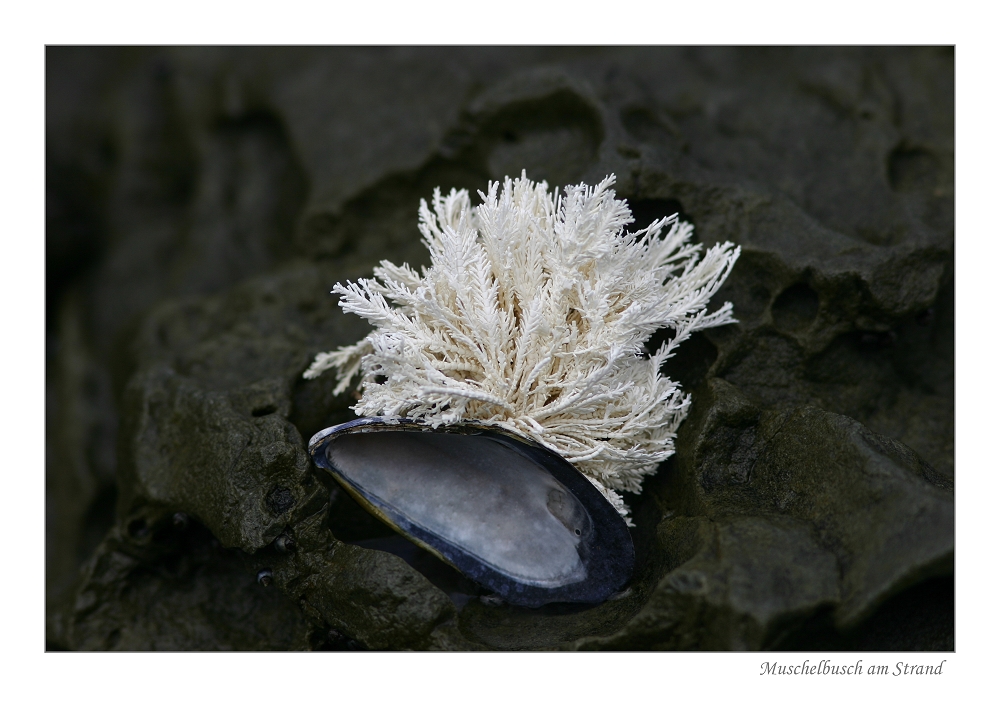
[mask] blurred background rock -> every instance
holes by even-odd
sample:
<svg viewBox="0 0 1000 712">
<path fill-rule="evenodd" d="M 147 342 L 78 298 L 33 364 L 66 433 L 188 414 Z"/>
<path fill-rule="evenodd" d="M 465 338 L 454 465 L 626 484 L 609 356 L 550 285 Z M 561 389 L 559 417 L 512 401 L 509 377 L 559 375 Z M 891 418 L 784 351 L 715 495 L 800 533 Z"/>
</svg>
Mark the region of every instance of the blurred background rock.
<svg viewBox="0 0 1000 712">
<path fill-rule="evenodd" d="M 47 66 L 47 630 L 50 649 L 614 648 L 619 649 L 953 649 L 954 304 L 954 56 L 951 48 L 49 48 Z M 337 281 L 366 275 L 380 259 L 426 263 L 416 226 L 417 203 L 437 186 L 476 189 L 523 170 L 556 186 L 614 175 L 640 226 L 674 211 L 693 223 L 702 244 L 733 240 L 744 252 L 718 299 L 733 301 L 740 323 L 690 338 L 666 368 L 696 399 L 673 456 L 630 503 L 636 514 L 637 573 L 629 589 L 601 606 L 550 605 L 534 611 L 507 606 L 385 529 L 310 465 L 303 444 L 318 429 L 350 418 L 350 397 L 333 398 L 331 377 L 308 383 L 299 377 L 316 352 L 354 341 L 368 332 L 364 321 L 342 315 L 328 289 Z"/>
</svg>

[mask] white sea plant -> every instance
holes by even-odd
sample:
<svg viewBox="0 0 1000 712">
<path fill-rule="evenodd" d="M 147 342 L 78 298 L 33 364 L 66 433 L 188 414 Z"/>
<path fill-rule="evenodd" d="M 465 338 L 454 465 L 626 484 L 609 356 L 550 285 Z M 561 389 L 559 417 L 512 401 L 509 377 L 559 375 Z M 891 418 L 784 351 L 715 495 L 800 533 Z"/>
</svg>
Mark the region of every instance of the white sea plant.
<svg viewBox="0 0 1000 712">
<path fill-rule="evenodd" d="M 727 241 L 705 250 L 691 240 L 693 226 L 671 215 L 633 233 L 624 228 L 634 221 L 625 200 L 615 199 L 613 174 L 592 188 L 583 184 L 550 191 L 546 182 L 532 183 L 523 172 L 519 179 L 491 182 L 480 206 L 472 207 L 467 190 L 435 191 L 431 206 L 421 199 L 418 223 L 431 263 L 418 271 L 383 260 L 372 278 L 334 286 L 342 310 L 365 318 L 375 329 L 359 343 L 317 355 L 305 379 L 336 367 L 339 378 L 334 394 L 344 393 L 360 372 L 360 401 L 353 407 L 357 415 L 412 419 L 436 427 L 470 421 L 492 424 L 547 446 L 575 465 L 630 523 L 620 491 L 640 492 L 642 479 L 673 453 L 674 434 L 689 409 L 690 397 L 660 369 L 680 344 L 696 331 L 734 322 L 730 302 L 710 313 L 707 304 L 730 273 L 741 250 Z M 673 333 L 651 356 L 643 346 L 654 332 L 666 326 Z"/>
</svg>

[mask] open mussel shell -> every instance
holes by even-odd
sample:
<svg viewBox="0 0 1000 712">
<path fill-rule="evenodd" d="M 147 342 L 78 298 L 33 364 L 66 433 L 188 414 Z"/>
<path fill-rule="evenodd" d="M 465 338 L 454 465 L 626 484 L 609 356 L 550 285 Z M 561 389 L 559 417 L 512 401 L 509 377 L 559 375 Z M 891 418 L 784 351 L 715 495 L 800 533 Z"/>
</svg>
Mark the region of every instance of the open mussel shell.
<svg viewBox="0 0 1000 712">
<path fill-rule="evenodd" d="M 634 548 L 625 522 L 603 495 L 572 465 L 556 453 L 494 426 L 472 423 L 435 429 L 405 420 L 389 422 L 379 418 L 364 418 L 320 431 L 310 440 L 309 451 L 317 466 L 329 471 L 365 508 L 394 529 L 512 604 L 535 607 L 552 602 L 601 602 L 622 588 L 633 574 Z"/>
</svg>

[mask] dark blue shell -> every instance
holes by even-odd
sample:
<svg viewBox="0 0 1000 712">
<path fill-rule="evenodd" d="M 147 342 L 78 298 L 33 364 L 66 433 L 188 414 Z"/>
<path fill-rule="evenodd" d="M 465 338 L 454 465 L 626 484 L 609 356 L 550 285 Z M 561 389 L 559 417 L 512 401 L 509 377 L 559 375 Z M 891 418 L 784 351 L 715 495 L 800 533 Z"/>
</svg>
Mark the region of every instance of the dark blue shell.
<svg viewBox="0 0 1000 712">
<path fill-rule="evenodd" d="M 552 602 L 601 602 L 624 587 L 633 573 L 634 549 L 626 523 L 610 503 L 574 466 L 553 451 L 494 426 L 475 423 L 435 428 L 404 420 L 389 422 L 380 418 L 363 418 L 320 431 L 310 439 L 309 451 L 316 465 L 332 473 L 339 483 L 372 513 L 411 540 L 512 604 L 533 607 Z M 505 516 L 508 506 L 517 516 Z"/>
</svg>

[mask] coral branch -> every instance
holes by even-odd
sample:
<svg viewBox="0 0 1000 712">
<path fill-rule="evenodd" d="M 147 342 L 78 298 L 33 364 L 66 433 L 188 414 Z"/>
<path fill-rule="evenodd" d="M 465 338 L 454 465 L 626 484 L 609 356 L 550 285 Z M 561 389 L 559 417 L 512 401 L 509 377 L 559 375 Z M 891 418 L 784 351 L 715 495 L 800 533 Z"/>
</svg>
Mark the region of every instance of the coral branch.
<svg viewBox="0 0 1000 712">
<path fill-rule="evenodd" d="M 372 278 L 333 287 L 343 309 L 367 319 L 376 329 L 360 343 L 319 355 L 304 376 L 311 379 L 330 367 L 339 370 L 338 393 L 360 372 L 363 397 L 353 409 L 361 416 L 407 417 L 436 426 L 470 420 L 487 421 L 544 444 L 574 463 L 626 517 L 627 511 L 617 490 L 639 492 L 642 479 L 672 453 L 676 429 L 686 414 L 691 400 L 660 369 L 675 347 L 696 331 L 734 322 L 731 303 L 709 314 L 708 303 L 730 273 L 741 250 L 727 242 L 704 251 L 690 240 L 694 228 L 671 215 L 633 233 L 624 229 L 633 219 L 625 201 L 615 199 L 612 175 L 593 188 L 582 184 L 551 192 L 545 182 L 533 183 L 523 173 L 519 179 L 490 184 L 481 206 L 473 209 L 467 191 L 435 192 L 430 205 L 421 200 L 418 224 L 432 262 L 420 272 L 383 261 Z M 643 345 L 658 328 L 671 327 L 675 334 L 650 357 L 642 355 Z"/>
</svg>

